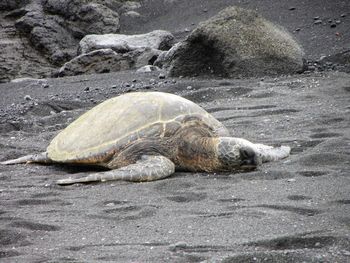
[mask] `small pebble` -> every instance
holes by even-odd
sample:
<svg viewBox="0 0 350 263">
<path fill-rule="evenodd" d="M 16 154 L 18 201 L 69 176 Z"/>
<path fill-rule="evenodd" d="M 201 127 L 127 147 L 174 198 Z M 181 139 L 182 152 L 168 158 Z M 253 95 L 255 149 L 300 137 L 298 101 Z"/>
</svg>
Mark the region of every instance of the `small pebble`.
<svg viewBox="0 0 350 263">
<path fill-rule="evenodd" d="M 315 20 L 314 23 L 315 24 L 322 24 L 322 20 L 318 19 L 319 20 Z"/>
<path fill-rule="evenodd" d="M 132 80 L 133 84 L 134 83 L 138 81 L 135 79 Z"/>
<path fill-rule="evenodd" d="M 32 100 L 32 97 L 30 95 L 26 95 L 25 94 L 24 99 L 28 101 Z"/>
<path fill-rule="evenodd" d="M 155 79 L 151 79 L 148 81 L 152 84 L 155 84 L 156 82 L 156 80 Z"/>
<path fill-rule="evenodd" d="M 294 7 L 290 7 L 289 10 L 292 10 L 290 11 L 297 9 Z"/>
<path fill-rule="evenodd" d="M 336 20 L 335 22 L 336 24 L 340 24 L 342 22 L 340 20 Z"/>
<path fill-rule="evenodd" d="M 86 92 L 88 92 L 90 89 L 90 87 L 87 87 L 83 90 Z"/>
<path fill-rule="evenodd" d="M 50 87 L 50 85 L 46 83 L 46 84 L 43 85 L 44 90 L 45 89 Z"/>
<path fill-rule="evenodd" d="M 298 32 L 302 29 L 300 28 L 296 28 L 295 31 Z"/>
<path fill-rule="evenodd" d="M 339 16 L 343 17 L 346 17 L 346 14 L 344 13 Z"/>
<path fill-rule="evenodd" d="M 313 18 L 315 20 L 319 20 L 320 18 L 321 17 L 317 16 Z"/>
<path fill-rule="evenodd" d="M 164 73 L 160 73 L 158 77 L 160 79 L 165 79 L 165 77 L 166 77 Z"/>
<path fill-rule="evenodd" d="M 117 88 L 117 85 L 114 85 L 110 88 L 115 89 Z"/>
<path fill-rule="evenodd" d="M 316 67 L 314 66 L 308 66 L 308 70 L 313 71 L 317 70 L 316 69 Z"/>
<path fill-rule="evenodd" d="M 338 25 L 337 24 L 333 22 L 333 23 L 330 24 L 331 29 L 332 28 L 334 28 Z"/>
<path fill-rule="evenodd" d="M 146 85 L 141 88 L 146 89 L 152 89 L 154 87 L 150 85 Z"/>
<path fill-rule="evenodd" d="M 187 86 L 186 89 L 188 90 L 192 90 L 192 86 Z"/>
<path fill-rule="evenodd" d="M 186 28 L 183 30 L 186 32 L 190 32 L 190 29 Z"/>
<path fill-rule="evenodd" d="M 293 178 L 290 179 L 288 179 L 287 182 L 295 182 L 297 180 Z"/>
</svg>

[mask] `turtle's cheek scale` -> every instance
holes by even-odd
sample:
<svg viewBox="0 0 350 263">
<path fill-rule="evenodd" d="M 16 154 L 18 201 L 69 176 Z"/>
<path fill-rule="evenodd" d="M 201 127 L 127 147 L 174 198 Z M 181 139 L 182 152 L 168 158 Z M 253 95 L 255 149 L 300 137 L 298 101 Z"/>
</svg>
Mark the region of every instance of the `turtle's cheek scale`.
<svg viewBox="0 0 350 263">
<path fill-rule="evenodd" d="M 217 148 L 218 153 L 217 154 L 219 160 L 222 165 L 221 169 L 225 171 L 229 171 L 241 169 L 241 165 L 242 163 L 240 151 L 240 146 L 227 138 L 220 138 L 218 143 Z"/>
</svg>

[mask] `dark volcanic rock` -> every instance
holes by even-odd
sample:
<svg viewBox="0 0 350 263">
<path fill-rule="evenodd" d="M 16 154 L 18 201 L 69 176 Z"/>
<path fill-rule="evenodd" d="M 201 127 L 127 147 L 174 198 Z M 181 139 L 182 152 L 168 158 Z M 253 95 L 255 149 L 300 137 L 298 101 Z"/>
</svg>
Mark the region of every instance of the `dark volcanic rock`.
<svg viewBox="0 0 350 263">
<path fill-rule="evenodd" d="M 90 3 L 90 1 L 82 0 L 73 0 L 75 1 L 68 0 L 62 1 L 50 0 L 46 0 L 43 4 L 44 10 L 49 13 L 56 14 L 64 17 L 68 27 L 74 34 L 74 36 L 81 38 L 87 34 L 97 34 L 114 33 L 119 31 L 119 15 L 108 7 L 101 4 L 95 3 Z"/>
<path fill-rule="evenodd" d="M 165 56 L 166 59 L 158 62 L 168 68 L 170 75 L 177 76 L 216 75 L 230 77 L 245 77 L 296 73 L 303 70 L 303 52 L 301 48 L 291 35 L 281 28 L 266 20 L 255 12 L 236 7 L 229 7 L 210 19 L 200 24 L 190 35 L 184 42 L 178 45 Z"/>
<path fill-rule="evenodd" d="M 21 7 L 25 5 L 30 1 L 28 0 L 1 0 L 0 5 L 0 10 L 13 10 Z"/>
<path fill-rule="evenodd" d="M 25 7 L 26 13 L 16 21 L 16 28 L 27 36 L 34 47 L 48 57 L 51 62 L 56 65 L 60 65 L 75 56 L 78 42 L 85 34 L 95 34 L 114 33 L 119 31 L 119 17 L 118 13 L 103 5 L 82 0 L 66 1 L 55 1 L 47 0 L 40 3 L 35 2 Z"/>
<path fill-rule="evenodd" d="M 40 5 L 36 5 L 16 22 L 16 28 L 27 36 L 33 46 L 38 50 L 46 55 L 52 63 L 58 65 L 71 58 L 76 52 L 75 47 L 79 41 L 73 37 L 62 25 L 64 21 L 61 17 L 44 14 Z"/>
</svg>

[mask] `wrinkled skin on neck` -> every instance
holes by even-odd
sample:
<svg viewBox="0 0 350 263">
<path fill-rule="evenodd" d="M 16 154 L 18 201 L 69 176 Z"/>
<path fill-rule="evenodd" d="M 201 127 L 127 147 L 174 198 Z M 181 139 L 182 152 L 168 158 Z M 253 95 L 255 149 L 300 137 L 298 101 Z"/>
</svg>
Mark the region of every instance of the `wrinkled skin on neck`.
<svg viewBox="0 0 350 263">
<path fill-rule="evenodd" d="M 261 163 L 261 159 L 255 150 L 254 144 L 244 139 L 228 137 L 219 137 L 213 136 L 207 128 L 198 126 L 189 126 L 188 129 L 183 129 L 175 141 L 175 146 L 177 149 L 174 162 L 178 168 L 191 171 L 196 171 L 215 172 L 224 171 L 247 170 L 255 169 Z"/>
</svg>

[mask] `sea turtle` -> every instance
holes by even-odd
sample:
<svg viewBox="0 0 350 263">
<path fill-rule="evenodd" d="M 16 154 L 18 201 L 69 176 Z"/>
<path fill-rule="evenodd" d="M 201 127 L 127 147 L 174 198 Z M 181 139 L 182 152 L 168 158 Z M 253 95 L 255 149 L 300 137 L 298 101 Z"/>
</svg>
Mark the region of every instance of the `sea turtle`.
<svg viewBox="0 0 350 263">
<path fill-rule="evenodd" d="M 121 180 L 139 182 L 156 180 L 170 176 L 176 170 L 214 172 L 252 169 L 263 162 L 281 159 L 289 156 L 290 150 L 289 146 L 274 147 L 252 143 L 244 139 L 231 137 L 225 126 L 198 105 L 182 97 L 168 93 L 156 92 L 136 92 L 126 94 L 109 99 L 96 106 L 81 116 L 62 131 L 52 140 L 45 152 L 3 162 L 0 164 L 37 163 L 61 163 L 95 165 L 105 167 L 111 170 L 92 173 L 82 178 L 69 178 L 56 181 L 59 185 L 98 181 Z"/>
</svg>

